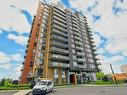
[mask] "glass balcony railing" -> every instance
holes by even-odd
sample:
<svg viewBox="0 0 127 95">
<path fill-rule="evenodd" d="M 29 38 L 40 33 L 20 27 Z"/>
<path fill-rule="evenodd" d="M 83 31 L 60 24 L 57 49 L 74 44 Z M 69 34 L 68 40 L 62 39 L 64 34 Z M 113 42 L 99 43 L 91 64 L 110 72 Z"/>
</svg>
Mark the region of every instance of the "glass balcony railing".
<svg viewBox="0 0 127 95">
<path fill-rule="evenodd" d="M 73 26 L 73 30 L 77 32 L 80 32 L 79 29 L 78 29 L 74 27 Z"/>
<path fill-rule="evenodd" d="M 81 52 L 77 52 L 77 56 L 78 55 L 84 56 L 85 54 Z"/>
<path fill-rule="evenodd" d="M 84 51 L 83 50 L 83 48 L 81 47 L 76 46 L 75 48 L 78 50 Z"/>
<path fill-rule="evenodd" d="M 56 8 L 52 8 L 54 9 L 52 10 L 66 17 L 66 14 L 64 13 L 65 12 Z"/>
<path fill-rule="evenodd" d="M 66 24 L 60 22 L 54 19 L 52 21 L 53 23 L 61 26 L 65 28 L 67 28 Z"/>
<path fill-rule="evenodd" d="M 67 32 L 67 29 L 61 27 L 57 25 L 53 24 L 53 26 L 52 24 L 53 28 L 55 28 L 63 32 Z"/>
<path fill-rule="evenodd" d="M 81 34 L 80 34 L 76 32 L 74 32 L 75 35 L 79 37 L 81 37 Z"/>
<path fill-rule="evenodd" d="M 68 39 L 64 38 L 65 37 L 58 36 L 53 34 L 52 37 L 54 39 L 60 40 L 64 42 L 68 42 Z"/>
<path fill-rule="evenodd" d="M 83 41 L 82 40 L 80 37 L 76 37 L 75 35 L 75 39 L 79 41 Z"/>
<path fill-rule="evenodd" d="M 51 67 L 58 67 L 69 68 L 70 66 L 70 64 L 64 63 L 54 62 L 52 62 L 48 65 Z"/>
<path fill-rule="evenodd" d="M 54 54 L 53 55 L 52 53 L 51 58 L 60 59 L 69 60 L 69 57 L 60 55 Z"/>
<path fill-rule="evenodd" d="M 62 15 L 55 11 L 53 11 L 54 15 L 55 15 L 65 20 L 66 20 L 66 18 L 62 16 Z"/>
<path fill-rule="evenodd" d="M 82 58 L 78 58 L 78 60 L 76 61 L 81 62 L 86 62 L 86 60 Z"/>
<path fill-rule="evenodd" d="M 51 50 L 57 52 L 61 53 L 65 53 L 68 54 L 68 51 L 67 50 L 54 47 L 52 47 Z"/>
<path fill-rule="evenodd" d="M 67 37 L 67 34 L 60 31 L 56 29 L 52 29 L 52 33 L 55 33 L 62 36 Z"/>
<path fill-rule="evenodd" d="M 78 25 L 77 24 L 73 24 L 74 27 L 79 29 Z"/>
<path fill-rule="evenodd" d="M 68 46 L 69 45 L 56 41 L 52 41 L 51 43 L 54 45 L 63 47 L 67 48 Z"/>
<path fill-rule="evenodd" d="M 88 68 L 84 65 L 78 65 L 78 68 Z"/>
<path fill-rule="evenodd" d="M 82 46 L 84 45 L 82 44 L 84 43 L 80 42 L 75 41 L 75 44 Z"/>
<path fill-rule="evenodd" d="M 60 18 L 56 16 L 53 16 L 53 19 L 56 20 L 57 20 L 65 24 L 66 24 L 66 21 L 65 20 Z"/>
</svg>

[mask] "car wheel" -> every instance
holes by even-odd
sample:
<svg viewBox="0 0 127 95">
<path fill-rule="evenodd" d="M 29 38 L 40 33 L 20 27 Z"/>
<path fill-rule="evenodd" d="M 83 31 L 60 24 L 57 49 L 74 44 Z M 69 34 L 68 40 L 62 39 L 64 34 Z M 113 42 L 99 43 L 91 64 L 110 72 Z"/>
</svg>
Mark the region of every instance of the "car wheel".
<svg viewBox="0 0 127 95">
<path fill-rule="evenodd" d="M 51 90 L 51 92 L 55 89 L 52 87 Z"/>
<path fill-rule="evenodd" d="M 48 94 L 47 93 L 47 88 L 44 93 L 44 95 Z"/>
</svg>

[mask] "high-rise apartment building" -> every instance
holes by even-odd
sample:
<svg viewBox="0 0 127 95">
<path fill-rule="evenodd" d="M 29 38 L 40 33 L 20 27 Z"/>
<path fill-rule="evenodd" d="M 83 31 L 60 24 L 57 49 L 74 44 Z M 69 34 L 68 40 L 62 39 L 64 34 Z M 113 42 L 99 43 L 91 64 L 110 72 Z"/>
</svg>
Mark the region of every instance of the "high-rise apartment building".
<svg viewBox="0 0 127 95">
<path fill-rule="evenodd" d="M 38 8 L 36 16 L 34 18 L 29 38 L 26 51 L 25 61 L 23 62 L 23 66 L 20 83 L 26 83 L 30 82 L 34 79 L 35 80 L 40 77 L 45 78 L 51 78 L 56 83 L 83 83 L 96 80 L 96 75 L 94 74 L 98 71 L 99 71 L 97 62 L 95 51 L 97 50 L 93 49 L 96 47 L 93 44 L 93 40 L 92 35 L 85 16 L 84 16 L 78 12 L 73 13 L 70 9 L 64 9 L 62 5 L 58 3 L 57 5 L 53 4 L 45 4 L 41 2 L 40 1 Z"/>
</svg>

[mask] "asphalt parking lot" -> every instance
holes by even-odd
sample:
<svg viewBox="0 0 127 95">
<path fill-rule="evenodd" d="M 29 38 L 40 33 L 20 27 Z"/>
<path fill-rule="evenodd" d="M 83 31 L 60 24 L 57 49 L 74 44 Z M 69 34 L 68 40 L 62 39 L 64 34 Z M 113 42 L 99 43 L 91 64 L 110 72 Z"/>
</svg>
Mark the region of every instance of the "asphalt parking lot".
<svg viewBox="0 0 127 95">
<path fill-rule="evenodd" d="M 109 87 L 103 86 L 105 87 L 101 86 L 92 86 L 94 87 L 90 86 L 92 87 L 74 87 L 60 88 L 54 89 L 54 91 L 47 94 L 48 95 L 127 95 L 127 87 Z M 32 95 L 32 93 L 28 94 L 31 95 Z"/>
</svg>

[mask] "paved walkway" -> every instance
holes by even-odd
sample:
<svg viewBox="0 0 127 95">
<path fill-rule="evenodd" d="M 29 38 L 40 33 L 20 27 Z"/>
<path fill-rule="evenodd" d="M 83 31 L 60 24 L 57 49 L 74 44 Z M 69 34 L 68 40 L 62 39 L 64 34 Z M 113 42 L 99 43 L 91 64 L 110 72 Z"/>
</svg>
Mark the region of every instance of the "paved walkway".
<svg viewBox="0 0 127 95">
<path fill-rule="evenodd" d="M 32 91 L 33 90 L 20 90 L 20 91 L 12 95 L 26 95 Z"/>
</svg>

